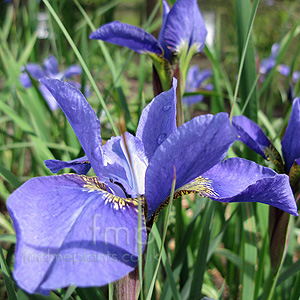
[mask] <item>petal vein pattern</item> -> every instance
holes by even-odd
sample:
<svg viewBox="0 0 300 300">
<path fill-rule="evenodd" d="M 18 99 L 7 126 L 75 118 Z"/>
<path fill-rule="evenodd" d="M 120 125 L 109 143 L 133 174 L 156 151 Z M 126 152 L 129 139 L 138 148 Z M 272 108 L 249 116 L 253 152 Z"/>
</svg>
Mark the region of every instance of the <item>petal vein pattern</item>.
<svg viewBox="0 0 300 300">
<path fill-rule="evenodd" d="M 158 147 L 149 163 L 149 166 L 146 172 L 145 187 L 145 194 L 149 208 L 149 218 L 170 194 L 173 175 L 173 165 L 176 169 L 176 190 L 198 177 L 218 163 L 224 158 L 229 148 L 237 137 L 230 124 L 227 113 L 220 113 L 215 116 L 209 115 L 199 116 L 184 124 L 175 131 Z"/>
<path fill-rule="evenodd" d="M 8 208 L 12 216 L 18 237 L 14 275 L 20 287 L 31 293 L 35 292 L 46 293 L 53 289 L 73 284 L 81 287 L 105 285 L 122 277 L 133 269 L 137 265 L 138 257 L 138 221 L 137 200 L 120 198 L 108 193 L 104 185 L 98 182 L 96 177 L 89 178 L 82 175 L 69 174 L 31 179 L 19 189 L 13 193 L 8 202 Z M 146 242 L 146 232 L 142 227 L 142 243 Z"/>
<path fill-rule="evenodd" d="M 69 84 L 55 79 L 41 79 L 40 82 L 46 86 L 58 103 L 69 121 L 81 144 L 87 157 L 97 176 L 101 175 L 100 170 L 103 165 L 103 160 L 102 145 L 100 123 L 95 113 L 80 91 Z"/>
</svg>

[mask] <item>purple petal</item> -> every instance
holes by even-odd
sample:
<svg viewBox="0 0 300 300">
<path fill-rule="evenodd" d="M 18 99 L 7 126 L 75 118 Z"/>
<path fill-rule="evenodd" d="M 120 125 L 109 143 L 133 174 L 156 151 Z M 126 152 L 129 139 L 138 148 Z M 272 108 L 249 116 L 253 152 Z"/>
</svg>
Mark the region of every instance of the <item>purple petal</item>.
<svg viewBox="0 0 300 300">
<path fill-rule="evenodd" d="M 274 43 L 271 48 L 271 53 L 270 57 L 276 58 L 278 54 L 280 46 L 278 43 Z"/>
<path fill-rule="evenodd" d="M 177 100 L 176 95 L 177 81 L 174 77 L 172 88 L 168 91 L 164 92 L 160 94 L 156 97 L 146 106 L 142 112 L 137 129 L 136 136 L 143 142 L 147 157 L 150 160 L 158 146 L 177 128 L 176 123 L 176 104 Z"/>
<path fill-rule="evenodd" d="M 137 193 L 141 195 L 145 194 L 145 174 L 148 164 L 148 160 L 146 156 L 143 143 L 136 137 L 127 132 L 120 137 L 115 137 L 111 139 L 103 146 L 104 156 L 104 170 L 102 173 L 114 182 L 118 182 L 122 184 L 128 194 L 133 197 L 136 197 Z M 133 172 L 135 174 L 137 186 L 135 186 L 135 181 L 133 176 Z M 127 151 L 131 154 L 129 159 Z M 126 139 L 126 147 L 125 145 L 125 141 Z"/>
<path fill-rule="evenodd" d="M 212 76 L 212 71 L 208 69 L 203 69 L 205 70 L 200 71 L 197 77 L 197 81 L 198 85 L 199 86 L 206 80 Z"/>
<path fill-rule="evenodd" d="M 22 85 L 26 88 L 28 88 L 32 86 L 32 82 L 31 82 L 30 78 L 27 73 L 25 73 L 25 72 L 21 74 L 19 78 L 20 81 Z"/>
<path fill-rule="evenodd" d="M 41 66 L 37 64 L 30 63 L 25 66 L 26 69 L 29 73 L 34 79 L 38 79 L 46 77 L 46 75 Z"/>
<path fill-rule="evenodd" d="M 284 76 L 288 76 L 290 72 L 290 67 L 286 65 L 282 64 L 280 65 L 278 65 L 277 69 L 279 73 L 280 73 Z"/>
<path fill-rule="evenodd" d="M 64 71 L 64 76 L 65 78 L 69 78 L 72 77 L 76 75 L 80 75 L 82 72 L 82 68 L 78 65 L 73 65 L 69 67 Z"/>
<path fill-rule="evenodd" d="M 73 174 L 65 175 L 35 178 L 28 181 L 13 193 L 9 198 L 7 204 L 16 232 L 17 238 L 16 257 L 14 277 L 21 288 L 30 293 L 42 292 L 46 293 L 54 289 L 65 287 L 72 284 L 81 287 L 102 286 L 121 278 L 136 267 L 138 259 L 138 219 L 137 202 L 133 199 L 123 199 L 115 197 L 104 190 L 102 185 L 94 177 L 90 178 Z M 142 233 L 142 243 L 146 242 L 146 233 L 143 226 Z"/>
<path fill-rule="evenodd" d="M 86 175 L 90 169 L 91 167 L 87 157 L 85 156 L 80 158 L 69 161 L 53 160 L 55 159 L 49 160 L 45 160 L 45 165 L 49 168 L 52 173 L 56 173 L 62 169 L 66 168 L 70 168 L 74 170 L 78 174 L 82 175 Z"/>
<path fill-rule="evenodd" d="M 132 176 L 132 187 L 139 195 L 143 195 L 145 192 L 145 175 L 148 164 L 148 159 L 145 153 L 144 146 L 140 139 L 134 136 L 127 132 L 124 133 L 126 134 L 122 135 L 120 144 L 129 166 L 131 170 Z M 135 186 L 134 181 L 134 176 L 135 176 L 137 186 Z"/>
<path fill-rule="evenodd" d="M 95 113 L 80 91 L 75 88 L 71 85 L 65 82 L 55 79 L 43 79 L 39 81 L 46 86 L 58 103 L 69 121 L 79 140 L 83 149 L 89 160 L 96 174 L 96 175 L 100 174 L 100 170 L 103 163 L 102 145 L 100 123 Z"/>
<path fill-rule="evenodd" d="M 200 71 L 200 68 L 196 65 L 190 67 L 188 72 L 187 75 L 186 86 L 185 91 L 188 92 L 193 92 L 200 88 L 201 84 L 207 79 L 212 76 L 212 74 L 211 70 L 207 69 Z"/>
<path fill-rule="evenodd" d="M 67 80 L 67 82 L 76 88 L 80 90 L 81 90 L 81 84 L 79 82 L 72 80 L 68 79 L 70 80 Z M 90 97 L 91 95 L 90 87 L 87 85 L 85 85 L 84 89 L 84 93 L 85 97 Z"/>
<path fill-rule="evenodd" d="M 205 85 L 204 88 L 205 90 L 209 91 L 213 91 L 214 87 L 214 85 L 210 83 L 209 83 Z"/>
<path fill-rule="evenodd" d="M 187 73 L 186 84 L 185 91 L 188 92 L 192 92 L 194 91 L 199 87 L 197 78 L 199 74 L 200 70 L 200 67 L 197 65 L 191 65 Z"/>
<path fill-rule="evenodd" d="M 26 65 L 26 66 L 22 68 L 23 72 L 19 78 L 20 81 L 22 85 L 26 88 L 28 88 L 32 86 L 32 84 L 30 78 L 26 72 L 24 70 L 26 69 L 32 78 L 37 79 L 43 78 L 47 76 L 46 75 L 42 68 L 38 64 L 34 64 L 30 63 Z"/>
<path fill-rule="evenodd" d="M 107 141 L 105 145 L 103 145 L 103 151 L 104 167 L 101 173 L 101 180 L 105 180 L 106 183 L 110 181 L 114 183 L 119 183 L 123 186 L 125 190 L 128 195 L 133 195 L 135 192 L 132 187 L 132 179 L 130 167 L 121 147 L 121 136 L 116 136 L 118 137 L 113 137 Z"/>
<path fill-rule="evenodd" d="M 59 72 L 58 66 L 58 62 L 54 55 L 50 55 L 50 56 L 45 59 L 44 58 L 43 64 L 45 71 L 49 77 L 51 77 L 57 75 Z"/>
<path fill-rule="evenodd" d="M 264 59 L 262 59 L 260 63 L 260 70 L 259 70 L 261 74 L 268 74 L 273 67 L 274 67 L 276 63 L 276 59 L 272 57 Z"/>
<path fill-rule="evenodd" d="M 162 24 L 158 40 L 161 46 L 164 50 L 164 57 L 170 61 L 171 61 L 172 53 L 165 42 L 163 34 L 164 34 L 164 31 L 167 17 L 170 10 L 169 6 L 166 0 L 163 0 L 162 5 L 163 3 L 163 9 Z"/>
<path fill-rule="evenodd" d="M 174 4 L 167 17 L 164 33 L 164 39 L 169 48 L 174 52 L 180 52 L 181 48 L 186 44 L 190 47 L 193 45 L 195 46 L 197 52 L 201 52 L 204 48 L 207 32 L 203 19 L 198 7 L 197 0 L 178 0 Z"/>
<path fill-rule="evenodd" d="M 56 100 L 55 99 L 49 91 L 44 85 L 40 85 L 39 88 L 42 95 L 46 101 L 51 111 L 55 111 L 59 109 L 59 106 Z"/>
<path fill-rule="evenodd" d="M 182 99 L 183 104 L 187 105 L 189 106 L 199 102 L 203 101 L 204 97 L 203 95 L 193 95 L 189 96 L 184 96 Z"/>
<path fill-rule="evenodd" d="M 142 29 L 128 24 L 122 23 L 118 21 L 114 21 L 104 25 L 91 34 L 90 37 L 92 39 L 99 39 L 117 45 L 126 47 L 130 49 L 139 53 L 145 53 L 149 52 L 154 53 L 158 55 L 162 55 L 162 49 L 155 37 L 148 33 Z"/>
<path fill-rule="evenodd" d="M 208 195 L 211 199 L 223 202 L 258 202 L 270 205 L 276 207 L 293 215 L 298 216 L 296 203 L 289 182 L 288 176 L 284 174 L 279 175 L 271 169 L 261 166 L 253 162 L 239 158 L 232 158 L 220 163 L 202 175 L 208 182 L 214 193 L 214 196 Z"/>
<path fill-rule="evenodd" d="M 288 125 L 284 136 L 282 140 L 282 151 L 283 155 L 286 165 L 286 170 L 288 173 L 295 160 L 299 158 L 300 156 L 300 129 L 299 131 L 300 125 L 300 98 L 296 98 L 293 103 L 293 106 L 292 111 Z"/>
<path fill-rule="evenodd" d="M 241 115 L 233 117 L 232 125 L 233 125 L 238 135 L 239 140 L 241 141 L 251 149 L 262 156 L 263 158 L 267 159 L 265 152 L 266 148 L 271 146 L 272 144 L 270 140 L 268 138 L 257 124 L 246 117 Z"/>
<path fill-rule="evenodd" d="M 293 82 L 296 83 L 298 80 L 300 76 L 300 72 L 298 71 L 294 71 L 292 77 Z"/>
<path fill-rule="evenodd" d="M 202 174 L 224 159 L 228 149 L 237 137 L 230 123 L 227 113 L 220 113 L 215 116 L 211 115 L 205 115 L 199 116 L 184 124 L 175 131 L 158 147 L 150 161 L 146 174 L 145 185 L 146 191 L 145 195 L 147 200 L 150 217 L 170 194 L 174 172 L 174 165 L 176 169 L 176 189 L 181 187 Z"/>
</svg>

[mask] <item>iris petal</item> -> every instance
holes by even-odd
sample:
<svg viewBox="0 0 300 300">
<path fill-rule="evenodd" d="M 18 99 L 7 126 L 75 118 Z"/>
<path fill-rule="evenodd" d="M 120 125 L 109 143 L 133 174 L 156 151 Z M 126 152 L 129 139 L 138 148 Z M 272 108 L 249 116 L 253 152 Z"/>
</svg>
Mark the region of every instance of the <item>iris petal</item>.
<svg viewBox="0 0 300 300">
<path fill-rule="evenodd" d="M 142 112 L 138 126 L 136 136 L 143 142 L 147 157 L 150 160 L 158 146 L 177 128 L 176 123 L 176 93 L 177 81 L 176 78 L 173 82 L 173 87 L 168 91 L 164 92 L 160 94 L 156 97 L 146 106 Z"/>
<path fill-rule="evenodd" d="M 138 192 L 140 195 L 144 194 L 144 190 L 145 174 L 148 162 L 142 142 L 136 137 L 127 132 L 123 136 L 111 138 L 103 147 L 104 155 L 104 168 L 102 172 L 103 176 L 110 179 L 114 182 L 121 183 L 127 194 L 135 197 Z M 135 172 L 137 183 L 137 187 L 135 187 L 135 183 L 132 171 Z M 128 156 L 127 151 L 130 153 L 130 161 Z M 126 147 L 125 145 L 124 138 L 126 141 Z"/>
<path fill-rule="evenodd" d="M 69 78 L 74 76 L 76 75 L 80 75 L 82 72 L 82 70 L 80 66 L 78 65 L 73 65 L 69 67 L 64 71 L 64 76 L 65 78 Z"/>
<path fill-rule="evenodd" d="M 86 175 L 90 169 L 92 167 L 91 166 L 88 160 L 87 156 L 85 156 L 80 158 L 69 161 L 54 160 L 47 160 L 45 161 L 45 165 L 49 168 L 52 173 L 56 173 L 62 169 L 66 168 L 70 168 L 74 170 L 77 174 L 82 175 Z"/>
<path fill-rule="evenodd" d="M 158 147 L 149 163 L 149 166 L 146 172 L 145 185 L 146 192 L 145 196 L 148 203 L 149 218 L 162 203 L 170 195 L 175 165 L 176 171 L 176 190 L 202 174 L 224 159 L 228 149 L 237 137 L 231 126 L 227 113 L 220 113 L 215 116 L 211 115 L 207 115 L 199 116 L 184 124 L 175 131 Z"/>
<path fill-rule="evenodd" d="M 74 285 L 81 287 L 105 285 L 121 278 L 136 267 L 138 258 L 138 219 L 137 200 L 117 198 L 106 192 L 104 186 L 95 179 L 73 174 L 65 175 L 35 178 L 28 181 L 10 196 L 7 203 L 16 231 L 17 236 L 16 259 L 14 277 L 21 288 L 30 293 L 42 292 L 46 293 L 53 289 Z M 146 233 L 143 227 L 142 232 L 142 243 L 146 242 Z"/>
<path fill-rule="evenodd" d="M 37 79 L 45 77 L 46 75 L 43 69 L 37 64 L 30 63 L 26 65 L 26 68 L 27 70 L 33 78 Z"/>
<path fill-rule="evenodd" d="M 282 140 L 282 151 L 283 155 L 286 165 L 286 170 L 288 173 L 295 160 L 296 159 L 300 158 L 300 129 L 299 131 L 300 125 L 300 98 L 296 98 L 293 103 L 293 106 L 292 111 L 288 125 L 284 136 Z"/>
<path fill-rule="evenodd" d="M 37 79 L 45 77 L 46 75 L 42 68 L 38 64 L 34 64 L 30 63 L 28 64 L 21 70 L 24 71 L 26 67 L 26 69 L 29 73 L 32 78 Z M 22 85 L 26 88 L 28 88 L 32 86 L 32 84 L 30 78 L 26 72 L 23 72 L 20 77 L 19 79 Z"/>
<path fill-rule="evenodd" d="M 69 121 L 79 140 L 97 176 L 100 174 L 100 170 L 103 165 L 103 159 L 100 123 L 95 113 L 80 91 L 69 84 L 55 79 L 41 79 L 40 82 L 46 86 L 58 103 Z"/>
<path fill-rule="evenodd" d="M 163 0 L 162 5 L 163 3 L 163 9 L 162 24 L 158 40 L 161 46 L 164 50 L 164 57 L 170 61 L 171 61 L 172 53 L 168 47 L 164 40 L 164 30 L 166 22 L 167 17 L 170 10 L 169 6 L 166 0 Z"/>
<path fill-rule="evenodd" d="M 197 0 L 180 0 L 175 2 L 167 17 L 164 32 L 164 39 L 169 48 L 174 52 L 180 52 L 181 48 L 186 44 L 189 48 L 193 45 L 195 46 L 197 52 L 201 52 L 204 48 L 207 32 L 203 19 L 198 7 Z"/>
<path fill-rule="evenodd" d="M 128 24 L 122 23 L 118 21 L 114 21 L 104 25 L 91 34 L 90 37 L 92 39 L 99 39 L 117 45 L 126 47 L 130 49 L 139 53 L 145 53 L 149 52 L 154 53 L 158 55 L 162 55 L 162 49 L 156 38 L 142 29 Z"/>
<path fill-rule="evenodd" d="M 46 101 L 51 111 L 55 111 L 60 108 L 57 102 L 54 97 L 53 97 L 51 93 L 44 85 L 40 85 L 39 88 L 40 91 L 43 97 Z"/>
<path fill-rule="evenodd" d="M 59 73 L 58 64 L 58 62 L 54 55 L 52 55 L 48 57 L 43 61 L 44 68 L 48 76 L 55 75 Z"/>
<path fill-rule="evenodd" d="M 135 191 L 141 195 L 145 193 L 145 175 L 148 164 L 148 160 L 145 154 L 144 146 L 140 139 L 134 136 L 127 132 L 125 132 L 121 139 L 121 147 L 128 163 L 128 165 L 131 171 L 130 172 L 132 177 L 131 182 L 132 180 L 132 187 Z M 137 185 L 135 187 L 135 179 Z"/>
<path fill-rule="evenodd" d="M 298 216 L 296 203 L 289 182 L 289 177 L 284 174 L 278 174 L 274 171 L 268 168 L 259 165 L 253 162 L 239 158 L 232 158 L 220 163 L 202 175 L 205 179 L 209 180 L 210 187 L 214 193 L 212 196 L 208 195 L 209 198 L 222 202 L 258 202 L 270 205 L 276 207 L 293 215 Z"/>
<path fill-rule="evenodd" d="M 265 156 L 265 151 L 267 148 L 272 146 L 272 143 L 264 133 L 262 129 L 254 122 L 247 118 L 247 117 L 240 115 L 241 116 L 237 116 L 233 117 L 233 119 L 232 123 L 237 132 L 239 136 L 238 138 L 251 149 L 262 156 L 263 158 L 267 159 L 266 154 Z"/>
</svg>

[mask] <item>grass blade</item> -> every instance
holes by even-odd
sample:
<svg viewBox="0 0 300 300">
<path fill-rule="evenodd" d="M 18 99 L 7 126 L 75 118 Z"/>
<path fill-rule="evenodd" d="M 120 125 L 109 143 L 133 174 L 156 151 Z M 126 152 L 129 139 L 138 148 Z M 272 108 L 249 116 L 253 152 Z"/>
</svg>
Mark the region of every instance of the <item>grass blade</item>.
<svg viewBox="0 0 300 300">
<path fill-rule="evenodd" d="M 9 300 L 17 300 L 16 291 L 15 293 L 13 281 L 10 274 L 8 267 L 6 263 L 1 245 L 0 243 L 0 260 L 1 268 L 4 279 L 5 284 Z"/>
<path fill-rule="evenodd" d="M 115 135 L 118 136 L 119 134 L 117 129 L 114 123 L 111 115 L 98 88 L 96 83 L 93 78 L 89 70 L 89 69 L 80 53 L 73 40 L 69 34 L 65 27 L 52 7 L 48 0 L 43 0 L 44 3 L 55 20 L 72 48 L 79 61 L 89 80 L 102 106 L 111 125 Z"/>
<path fill-rule="evenodd" d="M 164 230 L 161 245 L 157 262 L 155 270 L 150 287 L 148 293 L 146 297 L 146 300 L 151 300 L 152 295 L 154 287 L 160 264 L 160 262 L 162 258 L 162 254 L 168 226 L 172 204 L 173 201 L 172 200 L 174 195 L 176 180 L 176 172 L 174 167 L 174 175 L 171 192 L 170 198 L 171 200 L 169 203 L 167 213 L 165 217 L 164 228 Z"/>
</svg>

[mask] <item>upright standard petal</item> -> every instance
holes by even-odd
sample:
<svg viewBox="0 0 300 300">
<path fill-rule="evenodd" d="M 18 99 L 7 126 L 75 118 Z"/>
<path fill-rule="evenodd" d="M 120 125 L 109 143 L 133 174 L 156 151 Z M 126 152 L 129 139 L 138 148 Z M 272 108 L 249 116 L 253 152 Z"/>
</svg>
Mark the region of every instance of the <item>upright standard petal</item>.
<svg viewBox="0 0 300 300">
<path fill-rule="evenodd" d="M 176 169 L 176 190 L 202 174 L 224 159 L 228 149 L 235 140 L 236 135 L 231 125 L 227 113 L 220 113 L 215 116 L 211 115 L 207 115 L 199 116 L 184 124 L 175 131 L 158 147 L 149 163 L 146 173 L 145 184 L 145 196 L 148 204 L 149 218 L 170 194 L 174 172 L 174 165 Z"/>
<path fill-rule="evenodd" d="M 99 183 L 96 178 L 71 174 L 65 175 L 35 178 L 28 181 L 10 196 L 7 203 L 16 231 L 17 239 L 16 256 L 14 276 L 19 286 L 29 293 L 47 293 L 51 290 L 72 285 L 81 287 L 102 286 L 121 278 L 134 269 L 138 262 L 138 219 L 137 200 L 118 198 L 108 193 L 103 184 Z M 143 226 L 142 231 L 142 242 L 144 247 L 146 239 L 146 232 Z"/>
<path fill-rule="evenodd" d="M 50 55 L 50 56 L 46 58 L 43 62 L 44 67 L 45 71 L 49 77 L 50 77 L 59 73 L 58 64 L 58 62 L 55 56 L 54 55 Z"/>
<path fill-rule="evenodd" d="M 177 0 L 168 14 L 163 35 L 164 35 L 164 39 L 169 48 L 174 52 L 179 52 L 185 46 L 191 47 L 191 46 L 195 47 L 195 52 L 201 52 L 204 48 L 207 32 L 203 19 L 198 7 L 197 0 Z"/>
<path fill-rule="evenodd" d="M 239 158 L 231 158 L 220 163 L 201 175 L 209 183 L 210 189 L 215 193 L 212 195 L 206 195 L 211 199 L 223 202 L 258 202 L 276 207 L 293 215 L 298 216 L 296 203 L 289 182 L 288 176 L 284 174 L 278 174 L 274 171 L 268 168 L 259 165 L 251 161 Z"/>
<path fill-rule="evenodd" d="M 136 136 L 143 142 L 146 154 L 146 155 L 150 161 L 154 153 L 157 148 L 172 132 L 176 130 L 177 126 L 176 125 L 176 95 L 177 81 L 174 77 L 172 88 L 168 91 L 162 93 L 157 96 L 146 106 L 142 112 L 137 129 Z"/>
<path fill-rule="evenodd" d="M 171 61 L 172 53 L 165 42 L 164 37 L 164 30 L 168 14 L 170 10 L 169 6 L 166 0 L 163 0 L 162 5 L 163 3 L 163 7 L 162 24 L 161 29 L 160 31 L 158 40 L 160 44 L 164 51 L 164 57 L 169 61 Z"/>
<path fill-rule="evenodd" d="M 46 75 L 43 69 L 38 64 L 30 63 L 26 65 L 25 68 L 30 74 L 33 78 L 38 79 L 45 77 Z"/>
<path fill-rule="evenodd" d="M 72 77 L 76 75 L 80 75 L 82 72 L 82 68 L 78 65 L 73 65 L 69 67 L 62 73 L 64 73 L 64 77 L 67 78 L 68 78 Z"/>
<path fill-rule="evenodd" d="M 158 55 L 162 55 L 162 49 L 155 37 L 148 33 L 142 29 L 128 24 L 122 23 L 118 21 L 114 21 L 104 25 L 98 29 L 90 35 L 90 39 L 99 39 L 117 45 L 126 47 L 130 49 L 139 53 L 146 53 L 150 52 Z"/>
<path fill-rule="evenodd" d="M 232 124 L 238 134 L 238 139 L 241 141 L 251 149 L 262 156 L 263 158 L 267 159 L 266 153 L 267 149 L 273 146 L 271 142 L 260 127 L 254 122 L 244 116 L 240 115 L 241 116 L 234 116 L 233 119 Z"/>
<path fill-rule="evenodd" d="M 104 156 L 104 168 L 102 172 L 104 178 L 109 179 L 110 182 L 120 185 L 120 183 L 125 190 L 127 195 L 135 198 L 137 194 L 143 195 L 145 190 L 144 183 L 145 185 L 145 174 L 148 164 L 148 160 L 145 154 L 143 143 L 136 137 L 127 132 L 120 137 L 113 137 L 103 146 Z M 128 151 L 131 155 L 129 160 Z M 137 186 L 135 186 L 135 178 L 136 180 Z M 136 179 L 133 175 L 134 172 Z"/>
<path fill-rule="evenodd" d="M 74 170 L 77 174 L 82 175 L 86 175 L 90 169 L 92 167 L 91 166 L 87 157 L 88 156 L 84 156 L 84 157 L 79 158 L 69 161 L 64 161 L 52 159 L 53 160 L 45 160 L 45 164 L 47 167 L 52 173 L 56 173 L 62 169 L 66 168 L 70 168 Z"/>
<path fill-rule="evenodd" d="M 82 93 L 71 85 L 62 81 L 54 79 L 41 79 L 40 82 L 46 86 L 58 103 L 69 121 L 79 140 L 83 149 L 91 164 L 97 176 L 100 174 L 100 170 L 103 165 L 103 160 L 102 145 L 100 123 L 94 111 L 82 94 Z"/>
<path fill-rule="evenodd" d="M 32 82 L 31 82 L 30 78 L 27 73 L 25 73 L 25 72 L 21 74 L 19 78 L 20 81 L 22 85 L 26 88 L 28 88 L 32 86 Z"/>
<path fill-rule="evenodd" d="M 288 173 L 295 160 L 296 159 L 300 158 L 300 98 L 296 98 L 293 103 L 292 111 L 288 125 L 284 136 L 282 140 L 282 151 L 283 155 L 286 165 L 286 172 Z"/>
</svg>

